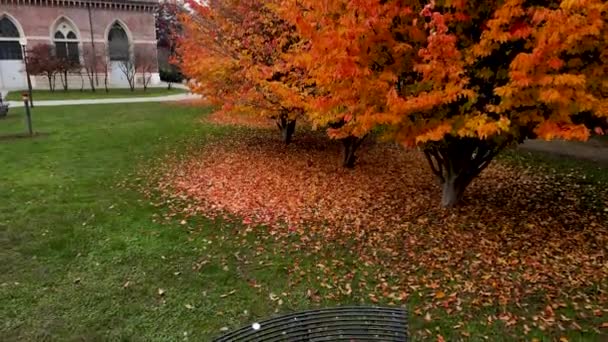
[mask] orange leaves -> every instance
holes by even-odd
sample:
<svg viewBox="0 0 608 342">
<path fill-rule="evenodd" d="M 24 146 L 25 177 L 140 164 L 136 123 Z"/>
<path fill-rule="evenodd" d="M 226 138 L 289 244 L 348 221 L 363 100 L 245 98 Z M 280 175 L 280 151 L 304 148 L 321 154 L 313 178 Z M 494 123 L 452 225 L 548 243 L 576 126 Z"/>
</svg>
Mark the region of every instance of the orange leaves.
<svg viewBox="0 0 608 342">
<path fill-rule="evenodd" d="M 541 90 L 539 93 L 539 100 L 541 101 L 549 104 L 554 103 L 563 103 L 568 100 L 568 98 L 563 96 L 563 93 L 556 89 L 552 88 L 548 88 L 548 89 Z"/>
<path fill-rule="evenodd" d="M 261 112 L 271 116 L 280 110 L 296 112 L 301 102 L 298 96 L 301 86 L 300 81 L 302 74 L 284 59 L 284 50 L 288 50 L 298 39 L 294 31 L 270 9 L 276 8 L 277 3 L 257 0 L 211 0 L 202 5 L 194 6 L 195 14 L 183 18 L 185 31 L 179 48 L 182 59 L 182 70 L 194 80 L 192 90 L 208 98 L 235 108 L 242 108 L 241 112 Z"/>
<path fill-rule="evenodd" d="M 608 6 L 603 0 L 561 1 L 559 9 L 543 4 L 530 5 L 524 0 L 484 1 L 473 4 L 462 0 L 414 5 L 397 1 L 301 0 L 274 0 L 269 2 L 257 0 L 211 0 L 208 6 L 196 7 L 198 15 L 186 20 L 187 33 L 182 44 L 183 68 L 195 80 L 193 88 L 214 103 L 227 102 L 239 108 L 249 107 L 269 115 L 281 110 L 304 112 L 314 127 L 334 126 L 329 132 L 333 138 L 366 134 L 375 128 L 387 126 L 386 137 L 407 145 L 442 139 L 446 134 L 487 139 L 499 134 L 509 137 L 529 134 L 528 127 L 536 127 L 541 137 L 581 139 L 586 136 L 584 126 L 563 125 L 582 112 L 595 119 L 608 115 L 605 81 L 607 69 L 604 61 L 608 55 Z M 591 130 L 595 127 L 594 119 L 581 123 Z M 347 114 L 347 124 L 339 125 Z"/>
<path fill-rule="evenodd" d="M 439 141 L 443 139 L 445 135 L 451 135 L 461 137 L 477 137 L 483 139 L 487 139 L 499 134 L 506 132 L 510 129 L 511 122 L 508 118 L 502 117 L 498 120 L 494 120 L 486 115 L 481 114 L 462 117 L 455 117 L 448 121 L 447 120 L 420 134 L 416 135 L 415 140 L 416 144 L 422 144 L 431 141 Z"/>
<path fill-rule="evenodd" d="M 579 140 L 583 141 L 588 139 L 590 134 L 590 130 L 583 125 L 576 125 L 569 123 L 561 123 L 549 121 L 545 121 L 539 125 L 535 129 L 535 133 L 541 138 L 547 140 L 559 139 L 570 140 Z"/>
<path fill-rule="evenodd" d="M 452 125 L 449 123 L 443 123 L 429 130 L 422 134 L 421 134 L 416 137 L 416 143 L 423 143 L 429 141 L 437 141 L 443 139 L 444 136 L 452 131 Z"/>
</svg>

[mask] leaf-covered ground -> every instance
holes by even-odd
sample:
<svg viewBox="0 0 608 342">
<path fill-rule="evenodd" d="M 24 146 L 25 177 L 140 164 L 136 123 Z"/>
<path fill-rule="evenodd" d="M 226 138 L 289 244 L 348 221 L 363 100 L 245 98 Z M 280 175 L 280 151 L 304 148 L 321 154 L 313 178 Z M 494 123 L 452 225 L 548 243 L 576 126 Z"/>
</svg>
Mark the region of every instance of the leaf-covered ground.
<svg viewBox="0 0 608 342">
<path fill-rule="evenodd" d="M 500 324 L 525 334 L 532 329 L 555 331 L 582 330 L 604 333 L 608 311 L 608 195 L 605 185 L 586 181 L 578 174 L 546 174 L 533 167 L 523 168 L 494 162 L 468 189 L 464 205 L 454 211 L 438 208 L 439 190 L 420 153 L 388 144 L 368 143 L 362 148 L 356 169 L 347 170 L 340 167 L 340 145 L 326 140 L 319 134 L 299 132 L 295 144 L 283 146 L 273 130 L 240 130 L 231 136 L 208 144 L 185 160 L 168 162 L 157 187 L 174 207 L 174 214 L 237 217 L 249 228 L 241 231 L 243 244 L 262 249 L 266 240 L 279 243 L 283 249 L 301 251 L 306 255 L 318 253 L 328 260 L 317 265 L 299 265 L 297 258 L 289 275 L 293 286 L 316 277 L 322 288 L 308 293 L 312 299 L 340 300 L 356 292 L 372 302 L 407 304 L 410 310 L 430 323 L 438 316 L 455 315 L 461 319 L 453 327 L 458 330 L 471 320 L 481 324 Z M 416 333 L 432 335 L 431 331 L 423 330 Z M 254 241 L 245 237 L 254 234 Z M 345 255 L 333 251 L 347 251 Z"/>
<path fill-rule="evenodd" d="M 255 128 L 259 128 L 266 129 L 276 127 L 272 121 L 265 117 L 259 116 L 255 116 L 243 114 L 240 115 L 236 113 L 228 113 L 224 111 L 216 111 L 202 118 L 203 123 L 204 122 L 222 126 L 237 126 Z"/>
</svg>

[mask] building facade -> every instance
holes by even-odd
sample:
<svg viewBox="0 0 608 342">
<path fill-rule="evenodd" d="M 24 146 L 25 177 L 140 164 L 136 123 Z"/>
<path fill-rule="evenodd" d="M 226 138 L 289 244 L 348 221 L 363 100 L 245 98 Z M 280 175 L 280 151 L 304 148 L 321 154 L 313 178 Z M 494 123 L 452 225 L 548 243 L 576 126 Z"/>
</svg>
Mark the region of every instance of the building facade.
<svg viewBox="0 0 608 342">
<path fill-rule="evenodd" d="M 36 45 L 47 44 L 52 46 L 53 53 L 59 57 L 66 58 L 82 66 L 95 64 L 97 83 L 102 87 L 106 73 L 109 87 L 128 87 L 128 82 L 125 68 L 130 60 L 136 65 L 144 56 L 149 64 L 143 75 L 136 66 L 136 83 L 141 83 L 145 74 L 152 84 L 161 83 L 158 72 L 155 24 L 155 12 L 158 1 L 147 0 L 0 0 L 0 89 L 27 89 L 27 81 L 23 56 Z M 84 67 L 68 74 L 68 82 L 72 88 L 81 87 L 85 72 Z M 33 88 L 48 88 L 49 84 L 44 76 L 31 76 Z"/>
</svg>

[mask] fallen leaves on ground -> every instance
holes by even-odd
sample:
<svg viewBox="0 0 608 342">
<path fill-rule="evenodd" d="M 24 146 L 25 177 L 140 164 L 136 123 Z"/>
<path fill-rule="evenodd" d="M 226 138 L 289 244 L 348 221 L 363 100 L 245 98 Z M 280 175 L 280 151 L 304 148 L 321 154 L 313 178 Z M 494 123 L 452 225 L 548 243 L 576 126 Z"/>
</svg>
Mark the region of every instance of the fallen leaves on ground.
<svg viewBox="0 0 608 342">
<path fill-rule="evenodd" d="M 264 129 L 276 127 L 276 123 L 272 120 L 266 117 L 261 116 L 257 116 L 249 114 L 241 114 L 227 113 L 223 111 L 216 111 L 211 114 L 204 117 L 203 121 L 214 124 L 218 125 L 222 125 L 239 126 L 253 128 L 264 128 Z"/>
<path fill-rule="evenodd" d="M 380 296 L 396 305 L 415 295 L 421 304 L 411 310 L 431 321 L 429 310 L 441 309 L 449 314 L 494 305 L 517 307 L 526 315 L 505 312 L 488 316 L 488 325 L 501 320 L 506 326 L 556 327 L 567 329 L 581 328 L 573 319 L 590 315 L 595 310 L 606 314 L 608 307 L 608 214 L 602 209 L 608 207 L 606 187 L 579 181 L 577 174 L 561 175 L 544 174 L 533 168 L 514 168 L 495 162 L 468 188 L 464 205 L 451 211 L 439 208 L 439 189 L 420 153 L 393 145 L 368 143 L 362 147 L 356 170 L 340 168 L 340 146 L 312 133 L 299 133 L 294 144 L 285 147 L 272 132 L 251 131 L 208 144 L 189 159 L 169 164 L 157 188 L 170 200 L 186 201 L 182 215 L 239 216 L 246 228 L 242 234 L 253 231 L 258 224 L 269 226 L 266 238 L 284 242 L 291 250 L 316 251 L 341 246 L 356 258 L 358 264 L 374 273 L 367 276 L 375 281 L 369 297 L 375 303 Z M 326 264 L 318 264 L 316 272 L 321 273 L 322 295 L 334 299 L 350 295 L 350 287 L 364 288 L 370 284 L 360 278 L 355 284 L 354 271 L 345 260 L 328 260 Z M 564 307 L 571 307 L 578 317 L 558 317 L 555 312 Z M 292 273 L 295 283 L 308 272 L 295 263 Z M 527 298 L 534 298 L 541 307 L 529 306 Z"/>
</svg>

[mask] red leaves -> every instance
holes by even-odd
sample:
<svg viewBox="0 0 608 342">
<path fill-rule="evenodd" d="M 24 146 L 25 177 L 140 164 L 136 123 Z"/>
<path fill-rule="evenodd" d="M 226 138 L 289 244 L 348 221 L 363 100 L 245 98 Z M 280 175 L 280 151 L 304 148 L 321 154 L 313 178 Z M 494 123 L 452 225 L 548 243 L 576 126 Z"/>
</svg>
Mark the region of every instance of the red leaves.
<svg viewBox="0 0 608 342">
<path fill-rule="evenodd" d="M 513 38 L 524 38 L 530 35 L 532 31 L 532 29 L 529 25 L 524 19 L 519 19 L 510 26 L 509 32 Z"/>
<path fill-rule="evenodd" d="M 252 134 L 242 134 L 207 146 L 200 154 L 169 169 L 158 188 L 169 198 L 186 199 L 190 205 L 183 211 L 188 215 L 235 215 L 242 218 L 242 223 L 253 227 L 261 223 L 269 226 L 267 233 L 253 229 L 243 230 L 243 234 L 256 234 L 258 238 L 278 241 L 290 250 L 330 253 L 346 246 L 356 261 L 352 264 L 343 257 L 323 259 L 315 270 L 327 286 L 320 289 L 318 296 L 335 299 L 362 293 L 367 300 L 398 303 L 413 295 L 422 298 L 421 313 L 437 310 L 452 313 L 497 305 L 526 305 L 529 297 L 534 296 L 544 303 L 538 311 L 530 310 L 525 320 L 514 314 L 505 313 L 491 318 L 511 327 L 523 325 L 548 329 L 562 323 L 558 313 L 568 303 L 578 303 L 574 311 L 593 315 L 608 306 L 604 280 L 608 277 L 605 260 L 608 255 L 608 212 L 595 211 L 587 205 L 589 198 L 606 198 L 606 188 L 576 184 L 576 178 L 566 179 L 549 176 L 538 176 L 528 170 L 516 169 L 494 164 L 470 188 L 465 206 L 454 211 L 445 211 L 433 205 L 436 187 L 419 153 L 385 145 L 364 146 L 359 167 L 353 172 L 339 168 L 338 147 L 315 135 L 300 133 L 293 146 L 285 147 L 259 130 Z M 357 285 L 351 277 L 340 272 L 358 273 L 365 284 Z M 293 273 L 295 283 L 301 276 L 301 269 Z M 599 289 L 592 294 L 584 293 L 590 286 Z"/>
<path fill-rule="evenodd" d="M 212 123 L 218 125 L 222 125 L 241 126 L 253 128 L 274 128 L 276 125 L 270 120 L 266 117 L 249 115 L 245 114 L 239 114 L 232 112 L 228 113 L 224 110 L 220 110 L 222 111 L 217 111 L 208 116 L 205 117 L 204 121 Z"/>
<path fill-rule="evenodd" d="M 555 57 L 551 57 L 547 63 L 552 69 L 557 70 L 558 70 L 563 67 L 565 63 L 560 59 L 554 56 Z"/>
</svg>

